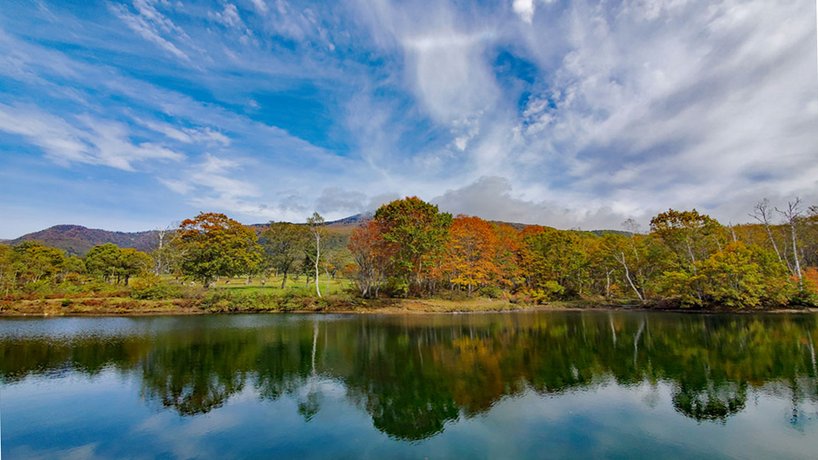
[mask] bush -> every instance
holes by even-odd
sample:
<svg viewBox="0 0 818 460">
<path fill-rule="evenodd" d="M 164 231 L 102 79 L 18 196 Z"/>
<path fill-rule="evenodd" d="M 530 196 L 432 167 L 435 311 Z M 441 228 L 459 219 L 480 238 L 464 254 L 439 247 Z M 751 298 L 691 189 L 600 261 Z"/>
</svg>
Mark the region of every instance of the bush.
<svg viewBox="0 0 818 460">
<path fill-rule="evenodd" d="M 797 307 L 813 308 L 818 307 L 818 294 L 806 289 L 801 289 L 796 291 L 789 299 L 789 305 Z"/>
<path fill-rule="evenodd" d="M 499 299 L 504 297 L 504 293 L 502 289 L 496 286 L 483 286 L 479 291 L 479 295 L 493 299 Z"/>
<path fill-rule="evenodd" d="M 178 298 L 182 296 L 183 292 L 182 286 L 175 284 L 164 282 L 158 277 L 154 275 L 142 277 L 133 280 L 131 284 L 132 288 L 130 296 L 135 299 L 146 300 L 158 300 Z"/>
</svg>

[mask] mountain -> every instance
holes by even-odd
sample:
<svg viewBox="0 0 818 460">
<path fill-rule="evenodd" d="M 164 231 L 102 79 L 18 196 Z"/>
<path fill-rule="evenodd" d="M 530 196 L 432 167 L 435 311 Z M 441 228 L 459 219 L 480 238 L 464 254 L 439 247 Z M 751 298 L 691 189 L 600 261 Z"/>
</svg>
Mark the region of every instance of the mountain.
<svg viewBox="0 0 818 460">
<path fill-rule="evenodd" d="M 16 239 L 0 241 L 0 243 L 15 245 L 28 240 L 40 241 L 45 244 L 65 250 L 68 254 L 84 255 L 94 246 L 107 243 L 112 243 L 124 248 L 134 248 L 141 251 L 149 252 L 157 248 L 158 242 L 158 232 L 154 230 L 137 232 L 118 232 L 99 229 L 91 229 L 77 225 L 57 225 L 46 229 L 24 235 Z M 358 214 L 338 220 L 327 222 L 326 226 L 343 234 L 349 233 L 354 227 L 371 218 L 371 214 Z M 255 224 L 249 225 L 259 232 L 268 224 Z"/>
<path fill-rule="evenodd" d="M 117 232 L 98 229 L 91 229 L 77 225 L 57 225 L 47 229 L 24 235 L 8 242 L 14 246 L 24 241 L 35 240 L 64 250 L 70 254 L 84 255 L 94 246 L 106 243 L 113 243 L 121 247 L 133 248 L 143 251 L 150 251 L 156 248 L 158 241 L 157 231 L 127 232 Z"/>
</svg>

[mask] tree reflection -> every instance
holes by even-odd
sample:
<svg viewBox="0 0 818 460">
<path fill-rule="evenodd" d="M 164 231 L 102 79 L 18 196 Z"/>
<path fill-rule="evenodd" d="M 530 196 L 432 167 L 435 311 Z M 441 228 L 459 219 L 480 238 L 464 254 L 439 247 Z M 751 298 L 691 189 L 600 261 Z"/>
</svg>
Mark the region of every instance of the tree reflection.
<svg viewBox="0 0 818 460">
<path fill-rule="evenodd" d="M 698 421 L 726 421 L 728 417 L 737 413 L 744 409 L 747 400 L 746 384 L 737 385 L 733 384 L 726 384 L 717 388 L 710 385 L 704 389 L 691 388 L 683 383 L 674 393 L 672 399 L 674 408 L 679 412 Z"/>
<path fill-rule="evenodd" d="M 304 421 L 311 421 L 323 404 L 322 383 L 330 380 L 345 386 L 348 399 L 370 415 L 375 428 L 397 439 L 420 440 L 440 433 L 448 422 L 484 413 L 503 398 L 531 390 L 544 395 L 591 389 L 598 384 L 640 385 L 667 382 L 673 387 L 672 404 L 678 413 L 700 422 L 724 422 L 744 409 L 750 389 L 785 389 L 793 399 L 793 426 L 798 426 L 801 401 L 818 402 L 814 338 L 818 335 L 814 316 L 671 315 L 667 314 L 575 312 L 569 313 L 398 317 L 358 317 L 334 321 L 312 318 L 280 320 L 262 319 L 266 326 L 236 328 L 229 317 L 201 320 L 198 327 L 141 335 L 123 335 L 103 338 L 83 337 L 72 339 L 20 338 L 0 340 L 0 379 L 9 383 L 33 375 L 69 370 L 94 375 L 107 368 L 134 373 L 140 377 L 143 396 L 185 416 L 207 413 L 225 404 L 234 395 L 249 386 L 261 399 L 293 398 Z"/>
</svg>

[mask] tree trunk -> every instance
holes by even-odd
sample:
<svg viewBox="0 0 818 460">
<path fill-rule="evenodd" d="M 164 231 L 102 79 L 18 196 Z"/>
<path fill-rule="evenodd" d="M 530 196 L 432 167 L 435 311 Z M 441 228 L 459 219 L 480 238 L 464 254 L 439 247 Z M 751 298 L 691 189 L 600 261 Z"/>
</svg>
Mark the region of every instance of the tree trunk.
<svg viewBox="0 0 818 460">
<path fill-rule="evenodd" d="M 793 218 L 790 222 L 791 234 L 793 250 L 794 263 L 795 267 L 794 268 L 796 277 L 797 277 L 800 288 L 803 288 L 803 282 L 800 264 L 797 247 L 796 226 L 796 222 Z"/>
<path fill-rule="evenodd" d="M 622 265 L 625 271 L 625 277 L 629 284 L 637 295 L 640 301 L 644 302 L 644 297 L 634 284 L 630 276 L 630 272 L 625 260 L 624 253 L 620 252 L 621 261 L 619 258 L 618 260 Z"/>
<path fill-rule="evenodd" d="M 320 235 L 316 230 L 315 234 L 316 238 L 316 246 L 315 269 L 315 287 L 317 296 L 320 298 L 322 297 L 320 290 L 319 283 L 319 272 L 320 250 Z"/>
</svg>

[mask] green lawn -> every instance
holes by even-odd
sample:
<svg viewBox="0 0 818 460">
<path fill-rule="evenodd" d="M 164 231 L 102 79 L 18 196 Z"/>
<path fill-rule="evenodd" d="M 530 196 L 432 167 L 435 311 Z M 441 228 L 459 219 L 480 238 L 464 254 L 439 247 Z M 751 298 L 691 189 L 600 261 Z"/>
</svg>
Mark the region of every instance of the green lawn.
<svg viewBox="0 0 818 460">
<path fill-rule="evenodd" d="M 316 294 L 314 282 L 311 278 L 309 285 L 306 285 L 306 279 L 303 275 L 297 279 L 288 278 L 285 289 L 280 289 L 282 278 L 277 276 L 272 276 L 263 283 L 260 277 L 254 278 L 248 283 L 246 278 L 220 279 L 213 287 L 217 289 L 225 289 L 242 293 L 263 293 L 269 295 L 280 295 L 293 294 L 303 296 Z M 339 277 L 333 280 L 323 276 L 319 280 L 319 285 L 322 295 L 332 295 L 343 294 L 354 288 L 354 283 L 350 280 Z"/>
</svg>

